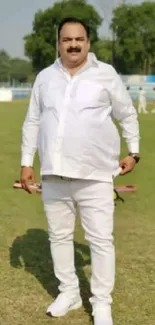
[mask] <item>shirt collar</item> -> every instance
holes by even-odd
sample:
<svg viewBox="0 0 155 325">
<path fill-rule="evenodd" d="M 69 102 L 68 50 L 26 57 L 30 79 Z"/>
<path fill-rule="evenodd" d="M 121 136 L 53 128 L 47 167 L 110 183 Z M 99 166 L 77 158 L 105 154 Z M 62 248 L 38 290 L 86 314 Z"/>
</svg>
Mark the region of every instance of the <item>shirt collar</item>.
<svg viewBox="0 0 155 325">
<path fill-rule="evenodd" d="M 94 67 L 98 67 L 98 62 L 97 58 L 95 54 L 91 52 L 89 52 L 87 57 L 87 61 L 84 67 L 83 68 L 85 71 L 85 68 Z M 59 58 L 55 60 L 55 63 L 59 68 L 64 69 L 61 59 L 62 58 Z"/>
<path fill-rule="evenodd" d="M 87 63 L 91 66 L 99 67 L 98 66 L 98 62 L 97 58 L 95 54 L 91 52 L 89 52 L 88 55 Z"/>
</svg>

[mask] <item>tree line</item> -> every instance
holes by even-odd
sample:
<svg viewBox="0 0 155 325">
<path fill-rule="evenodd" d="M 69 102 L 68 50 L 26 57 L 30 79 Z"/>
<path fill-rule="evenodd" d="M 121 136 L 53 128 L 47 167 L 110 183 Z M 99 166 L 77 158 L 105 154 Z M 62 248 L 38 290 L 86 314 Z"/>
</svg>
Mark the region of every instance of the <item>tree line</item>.
<svg viewBox="0 0 155 325">
<path fill-rule="evenodd" d="M 13 58 L 4 50 L 0 50 L 0 82 L 6 82 L 13 85 L 17 85 L 20 83 L 24 83 L 29 82 L 31 83 L 34 79 L 34 73 L 32 65 L 32 62 L 24 59 L 18 58 Z"/>
<path fill-rule="evenodd" d="M 100 15 L 93 5 L 88 4 L 86 0 L 64 0 L 60 2 L 57 2 L 51 7 L 43 11 L 39 10 L 34 16 L 32 33 L 24 37 L 25 47 L 25 54 L 30 61 L 18 58 L 11 58 L 4 50 L 0 51 L 0 80 L 16 80 L 20 82 L 24 82 L 31 81 L 39 71 L 54 62 L 56 55 L 57 27 L 61 20 L 68 16 L 75 16 L 84 20 L 90 26 L 91 32 L 91 49 L 97 55 L 98 59 L 114 65 L 117 71 L 122 74 L 155 74 L 155 3 L 146 1 L 141 4 L 124 4 L 120 5 L 113 10 L 112 20 L 110 26 L 112 38 L 100 38 L 98 31 L 103 21 Z"/>
</svg>

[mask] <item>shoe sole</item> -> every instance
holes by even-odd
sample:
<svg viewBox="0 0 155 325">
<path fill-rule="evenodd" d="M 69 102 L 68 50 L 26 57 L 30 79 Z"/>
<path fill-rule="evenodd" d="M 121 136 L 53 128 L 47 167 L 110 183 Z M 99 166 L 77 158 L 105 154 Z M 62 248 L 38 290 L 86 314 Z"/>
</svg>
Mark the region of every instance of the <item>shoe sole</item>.
<svg viewBox="0 0 155 325">
<path fill-rule="evenodd" d="M 59 314 L 55 314 L 55 315 L 51 313 L 53 312 L 47 312 L 46 315 L 52 317 L 56 317 L 54 318 L 59 317 L 65 316 L 69 311 L 70 311 L 79 309 L 82 305 L 82 300 L 70 306 L 66 312 Z"/>
</svg>

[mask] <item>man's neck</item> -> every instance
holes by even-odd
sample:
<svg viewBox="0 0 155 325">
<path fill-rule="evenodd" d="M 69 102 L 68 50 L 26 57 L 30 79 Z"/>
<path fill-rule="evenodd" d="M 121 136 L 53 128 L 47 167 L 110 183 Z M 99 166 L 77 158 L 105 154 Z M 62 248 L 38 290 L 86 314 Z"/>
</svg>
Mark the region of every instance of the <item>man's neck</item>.
<svg viewBox="0 0 155 325">
<path fill-rule="evenodd" d="M 69 73 L 71 76 L 75 75 L 78 71 L 82 69 L 82 67 L 84 67 L 87 62 L 87 57 L 85 60 L 80 63 L 74 64 L 69 64 L 67 61 L 67 63 L 62 61 L 62 63 L 64 67 Z"/>
</svg>

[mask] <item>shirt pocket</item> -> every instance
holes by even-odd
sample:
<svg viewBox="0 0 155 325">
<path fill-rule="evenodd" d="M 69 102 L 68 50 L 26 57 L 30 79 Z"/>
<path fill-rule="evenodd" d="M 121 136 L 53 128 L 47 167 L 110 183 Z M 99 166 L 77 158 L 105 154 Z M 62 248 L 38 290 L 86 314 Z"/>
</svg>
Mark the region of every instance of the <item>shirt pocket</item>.
<svg viewBox="0 0 155 325">
<path fill-rule="evenodd" d="M 102 100 L 102 93 L 103 89 L 102 85 L 94 81 L 84 80 L 80 80 L 76 86 L 75 95 L 75 97 L 76 101 L 82 104 L 88 104 L 92 106 L 95 105 Z"/>
</svg>

